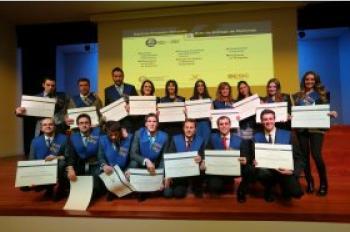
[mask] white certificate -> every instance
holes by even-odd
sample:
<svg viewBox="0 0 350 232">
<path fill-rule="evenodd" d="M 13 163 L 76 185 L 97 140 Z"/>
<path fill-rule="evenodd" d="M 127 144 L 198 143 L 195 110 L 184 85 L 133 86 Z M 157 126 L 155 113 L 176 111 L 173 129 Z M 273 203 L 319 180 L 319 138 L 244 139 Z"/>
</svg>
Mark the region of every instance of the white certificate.
<svg viewBox="0 0 350 232">
<path fill-rule="evenodd" d="M 164 171 L 163 169 L 157 169 L 155 170 L 155 174 L 151 175 L 149 171 L 146 169 L 129 169 L 130 175 L 130 182 L 134 189 L 139 192 L 146 192 L 159 191 L 163 183 Z"/>
<path fill-rule="evenodd" d="M 16 176 L 15 187 L 17 187 L 37 185 L 56 184 L 57 180 L 57 159 L 50 161 L 41 160 L 19 161 L 17 163 L 17 171 Z"/>
<path fill-rule="evenodd" d="M 275 121 L 278 122 L 286 122 L 288 119 L 288 103 L 286 102 L 279 102 L 277 103 L 267 103 L 261 104 L 257 107 L 256 108 L 256 121 L 257 123 L 261 123 L 260 115 L 263 110 L 267 109 L 271 110 L 275 112 Z"/>
<path fill-rule="evenodd" d="M 261 143 L 255 143 L 255 159 L 257 163 L 256 167 L 265 168 L 275 169 L 282 168 L 290 170 L 294 170 L 294 163 L 292 149 L 292 145 L 277 144 Z"/>
<path fill-rule="evenodd" d="M 197 150 L 193 152 L 186 152 L 172 153 L 164 154 L 164 156 L 165 176 L 168 178 L 185 177 L 192 176 L 196 176 L 200 175 L 199 164 L 195 162 L 194 158 L 194 156 L 195 158 L 198 154 Z"/>
<path fill-rule="evenodd" d="M 135 190 L 133 188 L 127 180 L 123 172 L 119 167 L 120 166 L 116 165 L 114 167 L 114 171 L 109 175 L 105 174 L 104 172 L 100 174 L 100 177 L 109 191 L 113 193 L 119 197 L 122 197 L 131 193 Z"/>
<path fill-rule="evenodd" d="M 202 99 L 200 100 L 191 100 L 185 101 L 185 104 L 187 112 L 187 117 L 190 118 L 195 119 L 206 118 L 210 118 L 211 114 L 210 113 L 212 107 L 212 103 L 211 99 Z"/>
<path fill-rule="evenodd" d="M 129 96 L 129 106 L 130 108 L 129 115 L 137 116 L 135 115 L 146 115 L 150 113 L 156 113 L 156 96 Z"/>
<path fill-rule="evenodd" d="M 127 116 L 128 116 L 128 112 L 126 110 L 126 103 L 124 98 L 120 98 L 119 100 L 115 101 L 109 105 L 104 107 L 100 109 L 101 114 L 106 118 L 106 121 L 119 121 Z"/>
<path fill-rule="evenodd" d="M 239 121 L 237 120 L 237 116 L 240 114 L 234 109 L 223 109 L 221 110 L 211 110 L 211 125 L 212 129 L 217 129 L 217 119 L 223 116 L 229 117 L 231 122 L 231 128 L 238 128 L 239 126 Z"/>
<path fill-rule="evenodd" d="M 90 107 L 84 107 L 68 109 L 67 112 L 69 118 L 74 120 L 73 124 L 69 126 L 71 127 L 69 128 L 77 128 L 78 126 L 76 123 L 76 121 L 77 117 L 81 114 L 85 114 L 89 115 L 91 119 L 91 123 L 92 127 L 98 126 L 99 122 L 98 116 L 97 113 L 95 105 Z"/>
<path fill-rule="evenodd" d="M 208 174 L 214 175 L 235 176 L 240 176 L 241 174 L 241 165 L 239 161 L 240 154 L 240 150 L 205 150 L 205 164 L 206 168 L 205 173 Z"/>
<path fill-rule="evenodd" d="M 64 207 L 64 210 L 79 210 L 83 211 L 86 210 L 90 202 L 92 196 L 93 188 L 93 177 L 91 176 L 77 176 L 77 180 L 73 182 L 74 181 L 70 181 L 70 191 L 68 199 Z"/>
<path fill-rule="evenodd" d="M 157 105 L 159 112 L 159 122 L 181 122 L 185 121 L 185 111 L 184 113 L 185 107 L 185 103 L 183 102 L 175 102 L 171 103 L 160 103 Z"/>
<path fill-rule="evenodd" d="M 242 120 L 256 114 L 256 109 L 260 104 L 260 99 L 258 95 L 256 94 L 253 95 L 244 99 L 233 104 L 234 109 L 239 112 L 240 120 Z"/>
<path fill-rule="evenodd" d="M 291 124 L 292 128 L 330 128 L 330 116 L 328 115 L 330 112 L 330 107 L 327 103 L 327 105 L 320 105 L 298 106 L 292 106 L 292 122 Z"/>
<path fill-rule="evenodd" d="M 25 109 L 24 115 L 28 116 L 43 117 L 53 117 L 54 115 L 55 106 L 56 102 L 56 98 L 43 97 L 33 96 L 29 96 L 23 95 L 21 101 L 21 107 L 24 107 Z"/>
</svg>

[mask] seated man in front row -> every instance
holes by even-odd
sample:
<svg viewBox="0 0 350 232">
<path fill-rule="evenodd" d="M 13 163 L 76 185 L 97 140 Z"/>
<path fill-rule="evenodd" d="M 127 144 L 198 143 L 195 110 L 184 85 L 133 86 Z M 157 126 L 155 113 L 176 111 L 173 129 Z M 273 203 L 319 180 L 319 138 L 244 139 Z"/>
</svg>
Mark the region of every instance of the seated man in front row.
<svg viewBox="0 0 350 232">
<path fill-rule="evenodd" d="M 203 138 L 196 134 L 196 121 L 192 119 L 186 119 L 183 125 L 183 133 L 173 136 L 167 152 L 168 153 L 182 152 L 197 151 L 198 155 L 194 158 L 196 163 L 201 164 L 202 158 L 204 154 L 205 142 Z M 164 196 L 168 198 L 174 197 L 179 198 L 184 198 L 187 194 L 187 189 L 191 181 L 192 186 L 192 190 L 197 197 L 202 195 L 202 176 L 194 176 L 196 177 L 191 177 L 167 178 L 165 179 L 165 183 Z"/>
<path fill-rule="evenodd" d="M 67 138 L 64 134 L 56 133 L 55 123 L 53 118 L 45 118 L 40 121 L 40 129 L 43 134 L 34 138 L 31 143 L 30 152 L 28 159 L 31 160 L 42 160 L 51 161 L 58 158 L 58 187 L 56 191 L 54 191 L 54 185 L 34 186 L 35 191 L 40 191 L 46 188 L 45 196 L 51 197 L 55 201 L 59 200 L 66 195 L 66 193 L 68 182 L 65 176 L 65 166 L 64 155 L 67 142 Z M 28 190 L 28 188 L 23 187 L 22 190 Z"/>
<path fill-rule="evenodd" d="M 97 197 L 103 193 L 105 188 L 102 182 L 99 177 L 100 170 L 100 166 L 97 159 L 97 155 L 99 146 L 99 140 L 101 132 L 99 127 L 93 128 L 91 126 L 91 117 L 87 114 L 81 114 L 77 117 L 76 121 L 79 131 L 72 133 L 69 140 L 66 150 L 66 159 L 67 167 L 66 167 L 68 179 L 71 181 L 77 181 L 77 175 L 89 175 L 93 176 L 93 197 Z"/>
<path fill-rule="evenodd" d="M 247 157 L 250 153 L 248 149 L 249 149 L 249 142 L 230 132 L 231 126 L 231 122 L 229 117 L 225 116 L 222 116 L 217 119 L 217 124 L 219 132 L 215 133 L 211 135 L 210 143 L 208 147 L 215 150 L 240 150 L 240 156 L 239 161 L 241 164 L 242 179 L 239 187 L 237 193 L 237 200 L 240 202 L 246 202 L 246 194 L 248 186 L 248 183 L 253 175 L 253 168 L 251 164 L 252 160 Z M 225 186 L 230 184 L 232 185 L 234 184 L 234 180 L 232 176 L 206 175 L 207 182 L 207 186 L 210 193 L 215 195 L 221 193 L 225 190 Z"/>
<path fill-rule="evenodd" d="M 268 109 L 262 111 L 260 117 L 263 128 L 263 132 L 259 132 L 254 135 L 254 142 L 257 143 L 285 144 L 293 144 L 293 149 L 294 171 L 286 169 L 281 168 L 277 169 L 256 168 L 256 177 L 258 181 L 261 181 L 265 188 L 264 197 L 267 202 L 271 202 L 275 199 L 273 191 L 273 186 L 277 183 L 281 186 L 282 195 L 285 200 L 289 200 L 293 197 L 294 198 L 300 198 L 303 194 L 300 184 L 298 180 L 299 174 L 301 172 L 303 163 L 297 146 L 293 143 L 291 133 L 292 132 L 280 129 L 275 127 L 275 112 Z M 254 163 L 257 164 L 257 163 L 254 159 Z"/>
<path fill-rule="evenodd" d="M 129 153 L 132 139 L 132 135 L 127 133 L 126 130 L 123 130 L 119 122 L 115 121 L 108 121 L 106 124 L 106 130 L 107 134 L 100 137 L 99 147 L 98 154 L 98 160 L 101 168 L 105 174 L 109 175 L 113 173 L 115 164 L 120 168 L 124 173 L 128 165 L 129 159 Z M 110 201 L 114 199 L 114 194 L 109 192 L 108 193 L 107 200 Z"/>
</svg>

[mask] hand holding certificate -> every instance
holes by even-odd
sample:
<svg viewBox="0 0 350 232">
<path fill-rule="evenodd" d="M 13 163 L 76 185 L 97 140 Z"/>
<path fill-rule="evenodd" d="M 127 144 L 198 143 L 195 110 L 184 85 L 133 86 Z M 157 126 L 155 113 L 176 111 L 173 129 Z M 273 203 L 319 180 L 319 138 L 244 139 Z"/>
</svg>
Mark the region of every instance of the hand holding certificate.
<svg viewBox="0 0 350 232">
<path fill-rule="evenodd" d="M 127 180 L 124 174 L 117 164 L 113 167 L 114 171 L 109 175 L 105 174 L 104 172 L 100 174 L 100 177 L 109 191 L 112 192 L 119 197 L 122 197 L 131 193 L 135 190 L 133 188 Z"/>
<path fill-rule="evenodd" d="M 111 104 L 100 109 L 100 111 L 103 117 L 105 117 L 106 121 L 111 121 L 109 120 L 115 121 L 119 121 L 129 115 L 126 109 L 126 103 L 124 98 L 120 98 L 120 99 L 116 101 Z"/>
<path fill-rule="evenodd" d="M 197 150 L 193 152 L 186 152 L 172 153 L 164 154 L 164 158 L 165 174 L 166 178 L 186 177 L 189 176 L 196 176 L 200 175 L 199 165 L 195 160 L 195 156 L 196 158 L 198 154 Z"/>
<path fill-rule="evenodd" d="M 201 100 L 193 100 L 185 101 L 185 104 L 188 118 L 196 119 L 205 118 L 210 118 L 211 114 L 210 113 L 212 107 L 212 103 L 211 99 L 203 99 Z"/>
<path fill-rule="evenodd" d="M 85 107 L 68 109 L 67 111 L 68 117 L 69 118 L 73 120 L 73 124 L 69 126 L 71 127 L 69 128 L 77 128 L 78 126 L 76 123 L 76 118 L 81 114 L 85 114 L 89 115 L 91 119 L 91 123 L 92 127 L 98 126 L 99 122 L 98 116 L 97 113 L 95 105 L 90 107 Z"/>
<path fill-rule="evenodd" d="M 185 103 L 183 102 L 175 102 L 171 103 L 160 103 L 156 106 L 158 106 L 159 114 L 159 122 L 181 122 L 185 121 Z"/>
<path fill-rule="evenodd" d="M 22 161 L 18 161 L 17 165 L 17 169 L 15 187 L 30 186 L 43 185 L 52 184 L 56 184 L 57 180 L 57 159 L 51 161 L 39 160 Z"/>
<path fill-rule="evenodd" d="M 253 95 L 244 99 L 233 104 L 234 109 L 239 112 L 240 121 L 241 120 L 242 120 L 256 114 L 256 109 L 260 104 L 260 99 L 258 95 L 256 94 Z"/>
<path fill-rule="evenodd" d="M 208 174 L 214 175 L 235 176 L 240 176 L 241 174 L 241 165 L 238 158 L 240 157 L 240 151 L 236 150 L 205 150 L 205 161 L 206 169 L 205 173 Z"/>
<path fill-rule="evenodd" d="M 156 113 L 156 97 L 154 96 L 129 96 L 129 106 L 130 108 L 129 115 L 146 115 L 150 113 Z"/>
<path fill-rule="evenodd" d="M 260 104 L 260 105 L 256 107 L 256 121 L 257 123 L 261 123 L 261 121 L 260 116 L 262 111 L 266 109 L 269 109 L 275 112 L 275 122 L 286 122 L 288 119 L 288 103 L 286 102 L 278 102 L 276 103 L 268 103 Z"/>
<path fill-rule="evenodd" d="M 308 106 L 293 106 L 292 109 L 292 122 L 291 124 L 292 128 L 330 128 L 330 115 L 329 117 L 330 110 L 330 106 L 328 105 L 312 105 Z"/>
<path fill-rule="evenodd" d="M 53 117 L 55 108 L 56 100 L 55 98 L 42 97 L 34 96 L 29 96 L 23 95 L 22 98 L 21 103 L 21 107 L 26 109 L 25 110 L 22 114 L 26 116 L 45 117 Z"/>
<path fill-rule="evenodd" d="M 264 168 L 277 169 L 281 169 L 279 168 L 290 170 L 294 170 L 294 163 L 292 149 L 292 145 L 277 144 L 259 143 L 255 143 L 255 159 L 257 163 L 256 167 Z"/>
<path fill-rule="evenodd" d="M 158 191 L 161 189 L 163 181 L 164 171 L 163 169 L 157 169 L 155 170 L 155 174 L 151 174 L 148 170 L 144 169 L 129 169 L 128 171 L 130 174 L 130 183 L 136 191 L 141 192 L 147 192 Z"/>
<path fill-rule="evenodd" d="M 67 201 L 64 207 L 64 210 L 86 210 L 90 202 L 92 196 L 93 188 L 93 177 L 91 176 L 78 176 L 76 181 L 71 181 L 70 184 L 70 193 Z"/>
<path fill-rule="evenodd" d="M 231 128 L 238 128 L 239 126 L 239 121 L 237 120 L 238 112 L 234 109 L 225 109 L 221 110 L 211 110 L 211 125 L 212 129 L 217 129 L 217 119 L 223 116 L 229 117 L 231 122 Z"/>
</svg>

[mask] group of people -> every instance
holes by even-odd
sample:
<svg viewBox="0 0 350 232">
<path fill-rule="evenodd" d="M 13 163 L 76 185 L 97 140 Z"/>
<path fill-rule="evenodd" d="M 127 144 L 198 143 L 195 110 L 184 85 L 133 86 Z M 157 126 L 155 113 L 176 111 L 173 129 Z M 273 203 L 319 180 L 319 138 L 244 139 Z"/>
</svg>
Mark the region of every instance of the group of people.
<svg viewBox="0 0 350 232">
<path fill-rule="evenodd" d="M 222 115 L 217 121 L 217 130 L 212 130 L 210 119 L 196 119 L 186 118 L 183 123 L 159 123 L 157 114 L 151 113 L 142 118 L 129 116 L 120 121 L 105 121 L 101 116 L 100 127 L 92 127 L 90 115 L 80 114 L 76 120 L 77 128 L 68 137 L 66 131 L 73 122 L 66 114 L 68 108 L 96 106 L 97 112 L 103 106 L 100 98 L 90 91 L 90 83 L 87 78 L 78 79 L 79 94 L 70 98 L 66 94 L 55 92 L 55 79 L 45 78 L 42 85 L 44 90 L 38 96 L 57 98 L 54 118 L 42 118 L 37 124 L 36 137 L 32 140 L 29 159 L 58 160 L 58 185 L 36 186 L 22 188 L 23 191 L 35 190 L 37 191 L 46 190 L 45 194 L 56 200 L 66 195 L 70 181 L 76 181 L 79 175 L 92 175 L 94 180 L 93 197 L 99 197 L 107 191 L 99 176 L 102 171 L 109 175 L 114 171 L 113 166 L 118 165 L 128 178 L 128 168 L 145 168 L 152 174 L 159 168 L 164 168 L 164 153 L 195 151 L 197 155 L 194 159 L 202 173 L 197 177 L 165 178 L 160 190 L 166 198 L 181 198 L 186 196 L 190 187 L 195 196 L 202 197 L 204 191 L 216 196 L 233 189 L 235 176 L 204 175 L 206 167 L 204 149 L 225 150 L 231 149 L 240 151 L 241 179 L 236 192 L 238 202 L 245 202 L 252 183 L 259 182 L 264 186 L 264 199 L 268 202 L 275 201 L 276 192 L 280 192 L 283 199 L 299 198 L 304 194 L 298 179 L 303 171 L 307 182 L 306 193 L 312 193 L 316 190 L 310 168 L 310 152 L 315 161 L 319 177 L 318 196 L 327 196 L 328 188 L 326 168 L 322 156 L 322 147 L 325 130 L 319 129 L 291 129 L 290 116 L 287 122 L 275 122 L 275 112 L 266 108 L 261 114 L 261 125 L 256 124 L 254 116 L 240 120 L 238 130 L 232 130 L 230 118 Z M 254 155 L 254 143 L 291 144 L 293 148 L 294 170 L 258 168 Z M 299 92 L 291 96 L 295 105 L 329 104 L 328 93 L 315 72 L 308 71 L 302 78 Z M 232 95 L 232 88 L 228 82 L 221 82 L 218 86 L 212 109 L 226 109 L 233 108 L 233 103 L 245 99 L 253 94 L 247 81 L 239 81 L 237 85 L 238 96 L 235 100 Z M 123 97 L 139 95 L 134 86 L 124 82 L 124 71 L 118 67 L 112 70 L 113 84 L 105 89 L 105 102 L 106 106 Z M 289 115 L 291 111 L 292 101 L 289 94 L 282 93 L 279 80 L 275 78 L 269 80 L 266 86 L 266 96 L 260 98 L 263 103 L 287 102 Z M 178 88 L 176 80 L 167 80 L 165 88 L 165 96 L 157 99 L 157 103 L 172 102 L 182 102 L 186 99 L 178 94 Z M 194 86 L 193 95 L 190 100 L 211 98 L 204 80 L 197 80 Z M 143 96 L 154 96 L 155 88 L 151 80 L 144 80 L 139 93 Z M 25 108 L 19 106 L 16 110 L 16 116 L 25 115 Z M 112 200 L 115 196 L 108 191 L 107 200 Z M 329 115 L 336 118 L 337 113 L 333 111 Z M 281 191 L 275 191 L 278 184 Z M 146 194 L 140 194 L 143 198 Z"/>
</svg>

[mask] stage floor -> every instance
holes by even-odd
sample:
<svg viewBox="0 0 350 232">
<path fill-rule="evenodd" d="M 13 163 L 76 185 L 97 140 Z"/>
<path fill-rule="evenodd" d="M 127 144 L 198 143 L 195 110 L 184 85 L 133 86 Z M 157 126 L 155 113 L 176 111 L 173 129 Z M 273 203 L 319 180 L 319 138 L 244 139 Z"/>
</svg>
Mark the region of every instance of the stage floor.
<svg viewBox="0 0 350 232">
<path fill-rule="evenodd" d="M 234 193 L 226 194 L 217 198 L 206 195 L 202 198 L 197 198 L 190 194 L 184 199 L 165 199 L 161 197 L 148 198 L 141 202 L 134 198 L 115 199 L 111 202 L 106 202 L 106 197 L 102 197 L 91 203 L 87 211 L 67 211 L 63 210 L 66 199 L 56 202 L 43 198 L 43 193 L 29 192 L 22 192 L 14 187 L 16 167 L 16 163 L 21 157 L 0 158 L 0 168 L 1 172 L 0 179 L 1 186 L 0 197 L 0 215 L 25 216 L 69 216 L 92 217 L 105 217 L 151 219 L 220 220 L 289 221 L 316 221 L 339 222 L 350 222 L 350 172 L 349 168 L 350 160 L 350 127 L 343 127 L 339 126 L 333 128 L 327 133 L 323 150 L 329 178 L 329 194 L 325 197 L 306 194 L 299 200 L 293 200 L 287 203 L 278 199 L 274 202 L 270 203 L 265 202 L 261 193 L 247 195 L 247 203 L 238 203 Z M 305 182 L 302 177 L 301 181 L 305 189 Z M 315 180 L 319 179 L 315 175 Z"/>
</svg>

